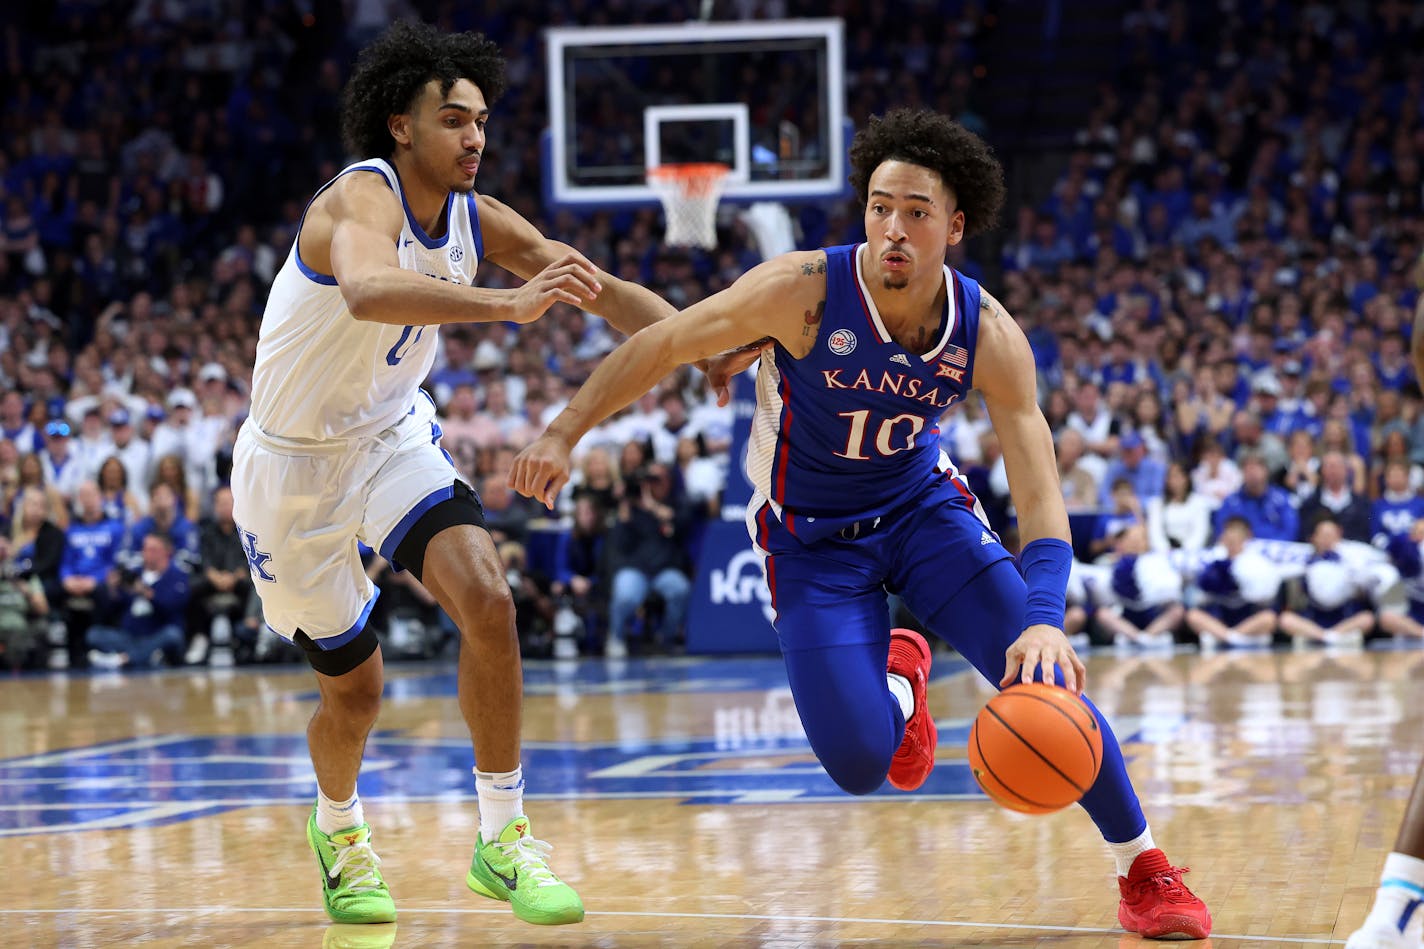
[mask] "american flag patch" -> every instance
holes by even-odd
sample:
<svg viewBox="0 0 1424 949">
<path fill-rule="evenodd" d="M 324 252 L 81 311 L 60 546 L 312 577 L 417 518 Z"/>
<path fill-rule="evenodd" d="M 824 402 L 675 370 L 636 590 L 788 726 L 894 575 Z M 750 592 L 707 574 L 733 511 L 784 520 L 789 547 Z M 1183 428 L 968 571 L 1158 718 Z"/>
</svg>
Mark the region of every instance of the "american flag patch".
<svg viewBox="0 0 1424 949">
<path fill-rule="evenodd" d="M 967 349 L 951 344 L 945 347 L 945 350 L 941 357 L 941 360 L 951 365 L 963 368 L 967 368 Z"/>
</svg>

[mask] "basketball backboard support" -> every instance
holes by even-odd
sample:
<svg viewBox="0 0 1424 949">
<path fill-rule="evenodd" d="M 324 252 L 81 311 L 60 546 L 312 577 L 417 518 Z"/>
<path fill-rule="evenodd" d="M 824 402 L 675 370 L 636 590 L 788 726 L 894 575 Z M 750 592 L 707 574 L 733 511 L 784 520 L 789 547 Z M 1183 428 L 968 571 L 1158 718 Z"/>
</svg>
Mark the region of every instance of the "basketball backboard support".
<svg viewBox="0 0 1424 949">
<path fill-rule="evenodd" d="M 676 25 L 584 28 L 562 27 L 546 30 L 549 125 L 543 144 L 545 201 L 552 208 L 655 206 L 659 198 L 646 182 L 647 169 L 664 163 L 717 162 L 731 167 L 722 201 L 737 203 L 825 200 L 846 195 L 846 151 L 849 138 L 844 102 L 844 30 L 842 20 L 829 18 L 778 21 L 698 22 Z"/>
</svg>

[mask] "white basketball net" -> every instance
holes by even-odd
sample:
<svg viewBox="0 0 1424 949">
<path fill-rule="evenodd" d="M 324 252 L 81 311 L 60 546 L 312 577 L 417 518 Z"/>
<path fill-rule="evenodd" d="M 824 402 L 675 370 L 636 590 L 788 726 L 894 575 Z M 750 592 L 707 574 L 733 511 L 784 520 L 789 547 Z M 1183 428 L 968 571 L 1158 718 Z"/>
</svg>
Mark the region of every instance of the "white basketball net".
<svg viewBox="0 0 1424 949">
<path fill-rule="evenodd" d="M 666 224 L 664 243 L 669 246 L 698 246 L 709 250 L 716 248 L 716 209 L 730 169 L 726 165 L 710 163 L 660 165 L 647 171 L 648 186 L 657 193 L 664 210 Z"/>
</svg>

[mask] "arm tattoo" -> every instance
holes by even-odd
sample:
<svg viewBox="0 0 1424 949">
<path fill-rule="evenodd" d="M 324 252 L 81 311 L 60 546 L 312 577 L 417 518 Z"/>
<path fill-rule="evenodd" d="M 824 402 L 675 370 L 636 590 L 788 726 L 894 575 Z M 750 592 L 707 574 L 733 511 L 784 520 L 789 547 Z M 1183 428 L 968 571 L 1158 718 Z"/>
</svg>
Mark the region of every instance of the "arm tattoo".
<svg viewBox="0 0 1424 949">
<path fill-rule="evenodd" d="M 823 275 L 826 271 L 826 259 L 822 257 L 813 262 L 806 262 L 801 265 L 801 273 L 805 276 Z"/>
<path fill-rule="evenodd" d="M 981 295 L 980 305 L 980 309 L 997 316 L 1003 315 L 1004 310 L 996 304 L 992 302 L 986 297 Z"/>
<path fill-rule="evenodd" d="M 808 337 L 813 337 L 817 334 L 823 315 L 825 300 L 820 300 L 813 311 L 809 310 L 805 311 L 804 316 L 805 323 L 802 335 Z"/>
</svg>

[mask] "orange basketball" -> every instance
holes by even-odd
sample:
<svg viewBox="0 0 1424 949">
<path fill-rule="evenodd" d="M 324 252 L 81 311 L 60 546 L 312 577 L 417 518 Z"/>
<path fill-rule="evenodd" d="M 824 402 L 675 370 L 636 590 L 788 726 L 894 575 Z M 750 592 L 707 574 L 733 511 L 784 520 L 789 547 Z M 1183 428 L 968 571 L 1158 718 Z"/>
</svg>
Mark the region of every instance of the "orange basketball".
<svg viewBox="0 0 1424 949">
<path fill-rule="evenodd" d="M 1052 813 L 1078 801 L 1097 779 L 1102 757 L 1102 735 L 1096 717 L 1083 701 L 1064 688 L 1037 683 L 1012 686 L 992 698 L 977 715 L 969 736 L 968 756 L 975 779 L 990 798 L 1007 809 L 1031 814 Z"/>
</svg>

